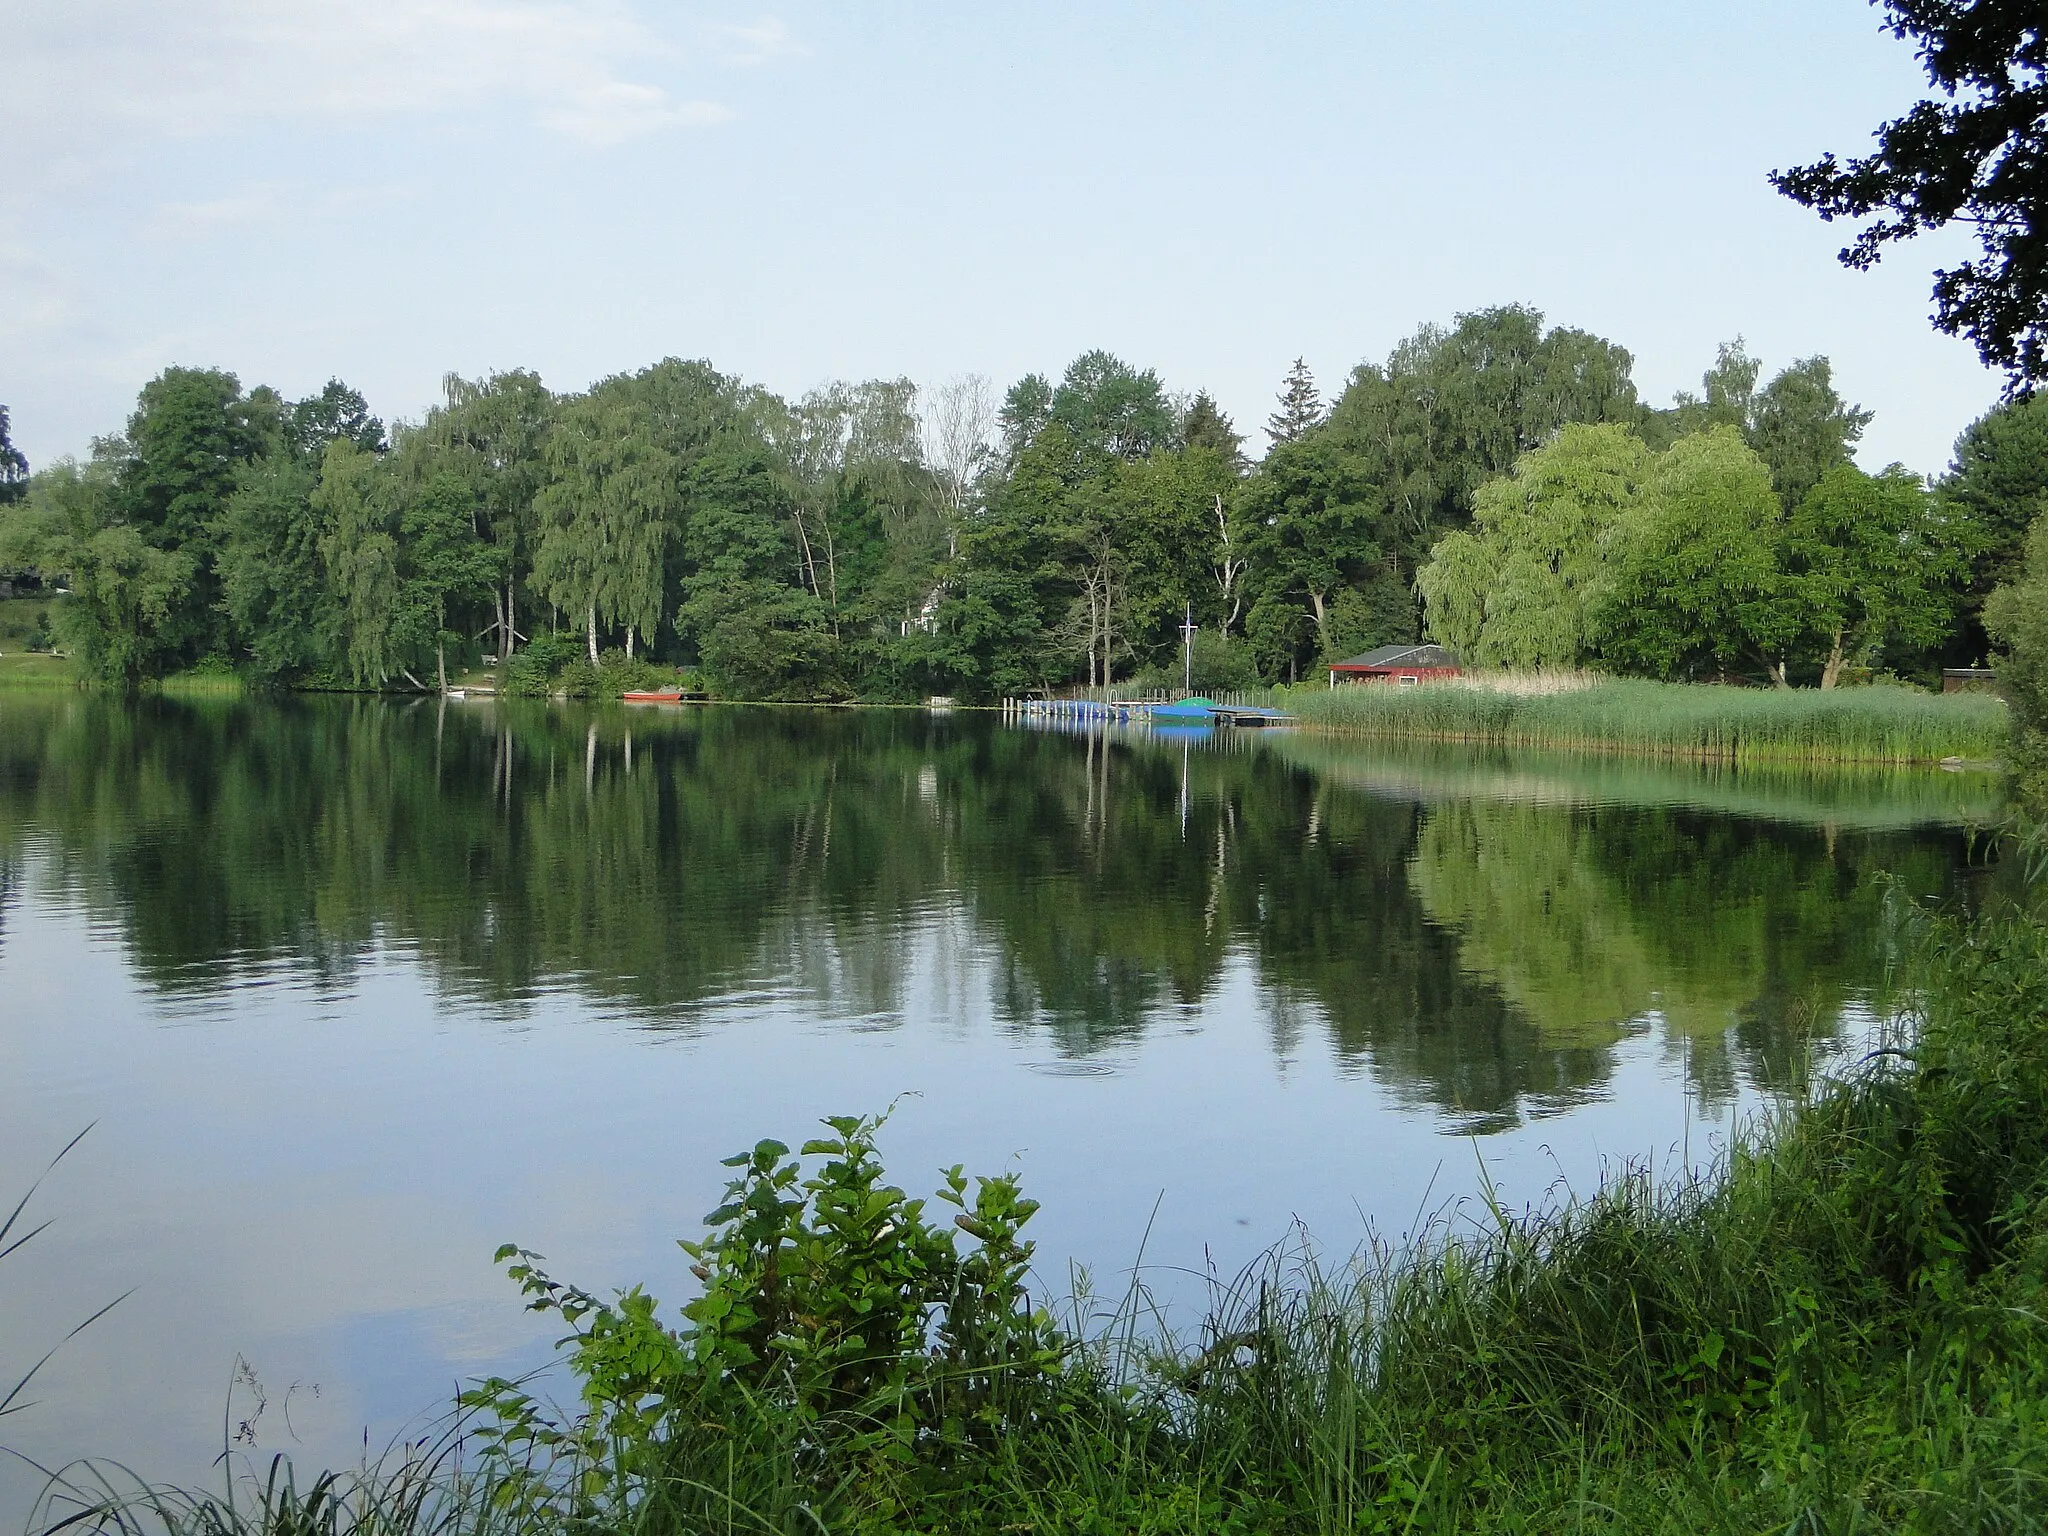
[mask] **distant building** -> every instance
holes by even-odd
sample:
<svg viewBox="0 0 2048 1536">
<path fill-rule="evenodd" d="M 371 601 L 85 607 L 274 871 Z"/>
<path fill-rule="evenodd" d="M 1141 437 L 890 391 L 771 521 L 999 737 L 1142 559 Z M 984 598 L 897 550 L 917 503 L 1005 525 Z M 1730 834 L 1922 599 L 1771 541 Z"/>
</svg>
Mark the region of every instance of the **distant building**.
<svg viewBox="0 0 2048 1536">
<path fill-rule="evenodd" d="M 1943 693 L 1970 692 L 1996 692 L 1996 670 L 1988 668 L 1952 668 L 1943 670 Z"/>
<path fill-rule="evenodd" d="M 1391 645 L 1330 665 L 1330 682 L 1333 687 L 1341 683 L 1391 682 L 1401 687 L 1460 675 L 1461 668 L 1455 655 L 1441 646 L 1424 644 L 1420 645 Z"/>
</svg>

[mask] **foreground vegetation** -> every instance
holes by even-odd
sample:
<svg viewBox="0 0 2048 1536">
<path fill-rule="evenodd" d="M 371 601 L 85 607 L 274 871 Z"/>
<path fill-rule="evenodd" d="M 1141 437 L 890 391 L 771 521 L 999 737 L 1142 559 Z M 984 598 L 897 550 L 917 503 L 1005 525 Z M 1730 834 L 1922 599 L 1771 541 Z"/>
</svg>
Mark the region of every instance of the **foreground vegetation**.
<svg viewBox="0 0 2048 1536">
<path fill-rule="evenodd" d="M 1198 1331 L 1174 1340 L 1151 1327 L 1141 1293 L 1105 1315 L 1084 1299 L 1056 1316 L 1029 1287 L 1032 1211 L 1014 1175 L 973 1181 L 952 1169 L 930 1203 L 888 1184 L 875 1154 L 873 1121 L 838 1119 L 797 1158 L 772 1141 L 734 1158 L 730 1196 L 689 1251 L 702 1289 L 674 1318 L 640 1289 L 602 1299 L 548 1277 L 531 1254 L 502 1251 L 530 1304 L 563 1319 L 578 1397 L 558 1413 L 512 1382 L 487 1382 L 465 1397 L 463 1429 L 356 1474 L 294 1483 L 281 1465 L 234 1498 L 127 1489 L 86 1469 L 53 1486 L 43 1523 L 140 1533 L 711 1531 L 2037 1531 L 2048 1516 L 2048 924 L 2012 911 L 1973 923 L 1939 920 L 1910 940 L 1919 1028 L 1742 1143 L 1710 1180 L 1622 1172 L 1586 1201 L 1525 1217 L 1483 1207 L 1437 1227 L 1418 1247 L 1325 1274 L 1307 1259 L 1277 1260 L 1219 1295 Z"/>
<path fill-rule="evenodd" d="M 1875 686 L 1826 691 L 1673 684 L 1631 679 L 1607 679 L 1561 691 L 1541 692 L 1452 685 L 1306 687 L 1285 692 L 1285 706 L 1303 723 L 1321 729 L 1388 737 L 1526 747 L 1613 750 L 1647 755 L 1749 761 L 1932 763 L 1951 757 L 1987 763 L 2005 751 L 2008 728 L 2006 707 L 1987 694 L 1939 695 L 1905 687 Z"/>
</svg>

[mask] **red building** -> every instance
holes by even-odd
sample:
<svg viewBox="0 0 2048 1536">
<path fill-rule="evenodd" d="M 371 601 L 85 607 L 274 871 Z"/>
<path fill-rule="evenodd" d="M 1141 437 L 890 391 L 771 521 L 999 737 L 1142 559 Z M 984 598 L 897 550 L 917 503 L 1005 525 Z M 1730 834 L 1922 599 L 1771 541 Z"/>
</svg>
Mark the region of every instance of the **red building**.
<svg viewBox="0 0 2048 1536">
<path fill-rule="evenodd" d="M 1385 646 L 1359 656 L 1330 664 L 1331 686 L 1346 683 L 1392 682 L 1400 687 L 1460 675 L 1461 669 L 1454 654 L 1440 646 L 1426 644 Z"/>
</svg>

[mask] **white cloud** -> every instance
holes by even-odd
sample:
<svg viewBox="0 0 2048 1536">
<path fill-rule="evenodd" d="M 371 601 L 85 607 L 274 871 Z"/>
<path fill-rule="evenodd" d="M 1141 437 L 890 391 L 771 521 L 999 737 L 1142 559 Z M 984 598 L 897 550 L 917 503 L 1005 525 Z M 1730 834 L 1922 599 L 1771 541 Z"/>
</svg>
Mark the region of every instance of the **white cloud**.
<svg viewBox="0 0 2048 1536">
<path fill-rule="evenodd" d="M 544 127 L 591 144 L 609 144 L 664 128 L 717 121 L 726 114 L 712 103 L 677 99 L 655 76 L 684 62 L 675 49 L 619 0 L 378 0 L 350 7 L 300 0 L 72 0 L 0 0 L 0 54 L 10 58 L 10 88 L 0 118 L 54 157 L 75 161 L 119 138 L 216 132 L 253 118 L 361 119 L 414 114 L 447 115 L 509 105 Z"/>
</svg>

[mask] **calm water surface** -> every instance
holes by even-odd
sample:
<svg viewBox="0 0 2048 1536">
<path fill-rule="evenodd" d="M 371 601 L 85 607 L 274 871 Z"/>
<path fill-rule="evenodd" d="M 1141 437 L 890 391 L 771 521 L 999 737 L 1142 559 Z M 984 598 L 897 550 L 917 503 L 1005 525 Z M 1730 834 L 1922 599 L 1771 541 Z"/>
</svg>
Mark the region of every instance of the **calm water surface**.
<svg viewBox="0 0 2048 1536">
<path fill-rule="evenodd" d="M 133 1293 L 49 1366 L 34 1411 L 0 1424 L 0 1441 L 47 1462 L 93 1452 L 189 1482 L 244 1419 L 256 1447 L 343 1460 L 438 1406 L 466 1378 L 543 1363 L 553 1330 L 522 1310 L 489 1256 L 515 1240 L 581 1283 L 685 1290 L 677 1236 L 695 1235 L 722 1182 L 718 1158 L 767 1134 L 796 1142 L 819 1115 L 900 1105 L 883 1138 L 895 1175 L 917 1191 L 945 1164 L 1024 1170 L 1048 1281 L 1082 1264 L 1111 1292 L 1140 1261 L 1155 1290 L 1185 1302 L 1303 1222 L 1327 1252 L 1348 1253 L 1372 1223 L 1391 1236 L 1489 1178 L 1515 1204 L 1594 1185 L 1605 1159 L 1705 1157 L 1736 1115 L 1866 1032 L 1883 966 L 1883 890 L 1968 899 L 1967 823 L 1996 814 L 1987 782 L 1955 775 L 1791 775 L 1371 747 L 1288 735 L 1227 741 L 1062 735 L 969 716 L 728 709 L 664 712 L 362 701 L 205 704 L 0 694 L 0 1192 L 12 1197 L 80 1127 L 95 1126 L 36 1201 L 57 1224 L 0 1266 L 0 1376 L 11 1376 L 102 1301 Z M 0 1515 L 21 1507 L 29 1477 L 0 1469 Z"/>
</svg>

